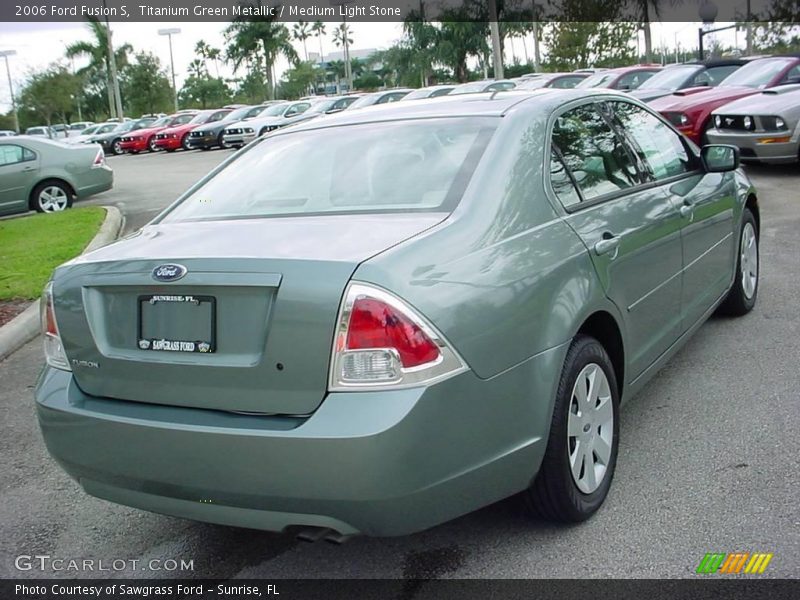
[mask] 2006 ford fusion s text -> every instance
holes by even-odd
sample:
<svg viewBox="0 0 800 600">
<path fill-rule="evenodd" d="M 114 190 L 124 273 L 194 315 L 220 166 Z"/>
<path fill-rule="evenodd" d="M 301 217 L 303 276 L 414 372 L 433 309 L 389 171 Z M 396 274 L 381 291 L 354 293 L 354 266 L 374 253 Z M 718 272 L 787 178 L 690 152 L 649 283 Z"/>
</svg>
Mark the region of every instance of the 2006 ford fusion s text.
<svg viewBox="0 0 800 600">
<path fill-rule="evenodd" d="M 756 191 L 739 168 L 736 148 L 723 145 L 695 146 L 643 103 L 617 92 L 549 89 L 410 101 L 329 116 L 267 135 L 221 164 L 138 233 L 58 267 L 44 293 L 42 315 L 47 363 L 36 385 L 36 407 L 46 446 L 60 465 L 92 496 L 146 510 L 204 521 L 269 530 L 298 526 L 326 528 L 336 534 L 398 535 L 419 531 L 522 491 L 533 512 L 549 520 L 584 521 L 600 508 L 610 489 L 616 463 L 621 402 L 646 389 L 648 380 L 714 311 L 745 315 L 757 301 L 759 208 Z"/>
</svg>

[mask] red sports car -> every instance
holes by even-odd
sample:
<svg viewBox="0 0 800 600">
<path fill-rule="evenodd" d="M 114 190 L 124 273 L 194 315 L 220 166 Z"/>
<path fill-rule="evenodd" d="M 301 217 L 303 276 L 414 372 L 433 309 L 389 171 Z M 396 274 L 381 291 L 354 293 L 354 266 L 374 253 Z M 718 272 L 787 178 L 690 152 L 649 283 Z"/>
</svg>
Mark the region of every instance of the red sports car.
<svg viewBox="0 0 800 600">
<path fill-rule="evenodd" d="M 800 56 L 780 56 L 754 60 L 736 71 L 726 78 L 715 88 L 703 87 L 688 88 L 650 102 L 650 106 L 659 112 L 691 140 L 700 145 L 707 143 L 706 131 L 712 127 L 711 114 L 713 110 L 737 99 L 755 94 L 764 89 L 788 83 L 800 83 Z"/>
<path fill-rule="evenodd" d="M 135 154 L 147 150 L 151 152 L 157 151 L 158 147 L 155 144 L 155 135 L 167 128 L 176 126 L 188 123 L 197 114 L 196 111 L 187 111 L 160 118 L 148 127 L 144 129 L 136 130 L 129 135 L 121 138 L 121 147 L 124 152 Z"/>
<path fill-rule="evenodd" d="M 157 148 L 172 152 L 180 148 L 187 150 L 191 149 L 188 144 L 189 134 L 197 126 L 218 121 L 225 117 L 233 109 L 213 109 L 200 111 L 187 123 L 167 128 L 156 134 L 154 143 Z"/>
</svg>

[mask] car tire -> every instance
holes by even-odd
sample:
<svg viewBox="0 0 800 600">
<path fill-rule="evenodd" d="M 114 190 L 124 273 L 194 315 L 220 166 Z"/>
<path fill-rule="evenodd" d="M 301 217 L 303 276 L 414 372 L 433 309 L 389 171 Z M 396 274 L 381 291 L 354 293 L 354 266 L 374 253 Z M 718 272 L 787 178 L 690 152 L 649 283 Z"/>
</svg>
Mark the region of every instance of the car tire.
<svg viewBox="0 0 800 600">
<path fill-rule="evenodd" d="M 114 139 L 111 145 L 111 151 L 112 151 L 114 155 L 120 155 L 124 154 L 124 150 L 121 146 L 121 140 L 117 139 Z"/>
<path fill-rule="evenodd" d="M 221 148 L 228 149 L 232 147 L 232 145 L 227 143 L 224 141 L 224 137 L 222 133 L 220 133 L 218 137 L 218 144 Z"/>
<path fill-rule="evenodd" d="M 165 148 L 166 152 L 171 153 L 176 151 L 176 149 L 174 148 Z"/>
<path fill-rule="evenodd" d="M 742 223 L 738 239 L 736 269 L 734 283 L 725 299 L 719 308 L 719 313 L 732 316 L 741 316 L 750 312 L 755 305 L 758 293 L 759 271 L 759 240 L 757 224 L 753 213 L 746 207 L 743 212 Z"/>
<path fill-rule="evenodd" d="M 183 150 L 188 151 L 192 149 L 189 145 L 189 134 L 187 133 L 182 137 L 181 142 L 181 146 Z"/>
<path fill-rule="evenodd" d="M 260 130 L 258 137 L 261 137 L 270 131 L 265 127 Z"/>
<path fill-rule="evenodd" d="M 535 516 L 551 521 L 578 522 L 588 519 L 601 507 L 607 495 L 613 478 L 618 451 L 619 413 L 619 393 L 614 369 L 608 354 L 600 342 L 589 336 L 579 334 L 572 342 L 566 356 L 556 395 L 548 440 L 541 466 L 532 484 L 524 493 L 527 506 Z"/>
<path fill-rule="evenodd" d="M 47 213 L 60 212 L 71 207 L 73 202 L 73 194 L 71 189 L 63 182 L 50 180 L 42 182 L 35 187 L 31 195 L 31 208 L 41 213 Z"/>
<path fill-rule="evenodd" d="M 148 150 L 151 152 L 157 152 L 158 148 L 156 144 L 155 136 L 152 136 L 152 137 L 148 139 L 147 144 Z"/>
</svg>

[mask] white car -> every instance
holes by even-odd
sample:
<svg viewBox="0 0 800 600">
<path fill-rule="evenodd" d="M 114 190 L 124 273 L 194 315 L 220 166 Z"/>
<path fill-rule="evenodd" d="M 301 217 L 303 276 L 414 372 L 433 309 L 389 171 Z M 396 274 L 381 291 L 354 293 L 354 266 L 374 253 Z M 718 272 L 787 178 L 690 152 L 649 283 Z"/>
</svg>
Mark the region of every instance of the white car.
<svg viewBox="0 0 800 600">
<path fill-rule="evenodd" d="M 70 124 L 67 130 L 67 137 L 72 138 L 81 135 L 85 129 L 94 125 L 96 123 L 89 121 L 81 121 Z"/>
<path fill-rule="evenodd" d="M 91 125 L 85 128 L 77 135 L 67 138 L 66 143 L 71 144 L 76 144 L 91 143 L 94 136 L 110 132 L 120 124 L 116 122 L 105 122 L 99 124 Z"/>
<path fill-rule="evenodd" d="M 286 120 L 303 113 L 311 107 L 314 102 L 307 100 L 302 101 L 290 102 L 273 105 L 267 108 L 257 116 L 248 120 L 235 123 L 226 128 L 223 135 L 223 141 L 226 146 L 239 147 L 247 144 L 257 137 L 292 122 Z"/>
</svg>

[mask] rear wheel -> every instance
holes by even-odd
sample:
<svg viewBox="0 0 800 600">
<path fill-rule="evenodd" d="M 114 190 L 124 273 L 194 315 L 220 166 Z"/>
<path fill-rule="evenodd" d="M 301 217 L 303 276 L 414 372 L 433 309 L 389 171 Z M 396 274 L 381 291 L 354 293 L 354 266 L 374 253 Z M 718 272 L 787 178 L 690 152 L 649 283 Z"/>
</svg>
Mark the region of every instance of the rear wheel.
<svg viewBox="0 0 800 600">
<path fill-rule="evenodd" d="M 72 203 L 72 192 L 64 183 L 53 181 L 48 181 L 40 184 L 35 188 L 32 194 L 32 207 L 38 212 L 46 213 L 59 212 L 71 207 Z"/>
<path fill-rule="evenodd" d="M 606 351 L 595 338 L 579 334 L 573 341 L 567 353 L 556 396 L 547 447 L 539 472 L 525 495 L 529 507 L 537 516 L 550 520 L 566 522 L 578 522 L 588 519 L 600 508 L 608 493 L 613 477 L 617 458 L 619 421 L 618 417 L 619 397 L 613 366 Z"/>
<path fill-rule="evenodd" d="M 753 213 L 745 207 L 743 215 L 739 239 L 735 281 L 731 289 L 719 309 L 721 313 L 733 316 L 741 316 L 751 311 L 756 302 L 758 290 L 759 274 L 759 259 L 757 226 Z"/>
</svg>

